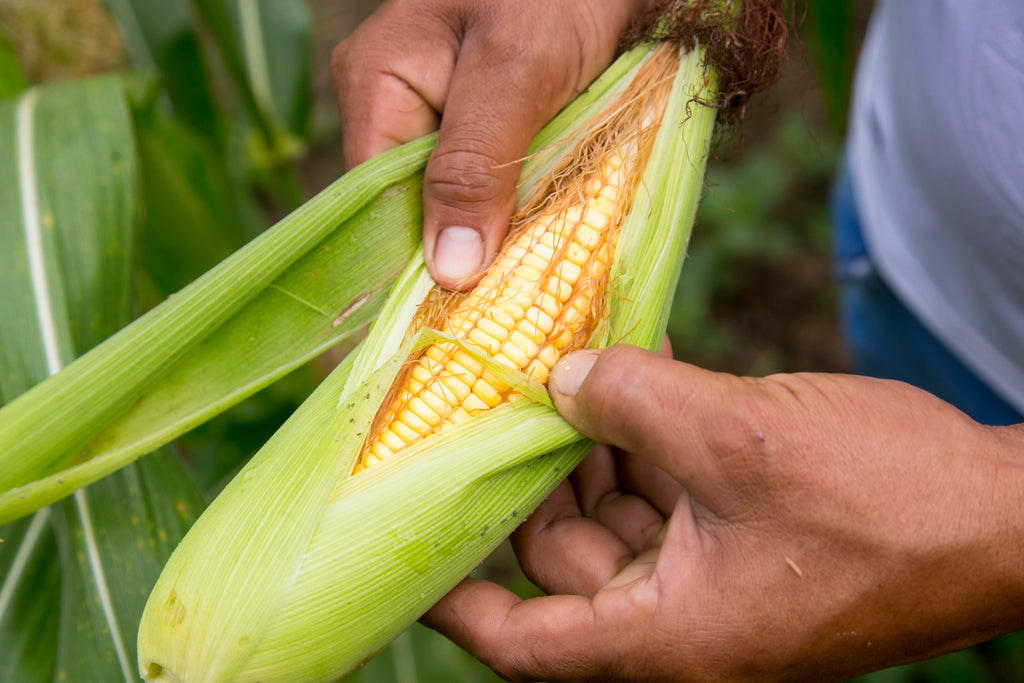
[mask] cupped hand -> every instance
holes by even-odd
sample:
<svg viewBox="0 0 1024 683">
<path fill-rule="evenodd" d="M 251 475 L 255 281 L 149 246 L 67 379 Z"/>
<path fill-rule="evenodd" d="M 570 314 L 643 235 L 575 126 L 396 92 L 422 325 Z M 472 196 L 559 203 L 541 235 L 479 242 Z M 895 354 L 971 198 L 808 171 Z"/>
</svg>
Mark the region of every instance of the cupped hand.
<svg viewBox="0 0 1024 683">
<path fill-rule="evenodd" d="M 345 165 L 349 168 L 383 151 L 439 128 L 439 140 L 426 168 L 424 191 L 424 245 L 427 264 L 436 281 L 447 288 L 464 289 L 474 284 L 498 251 L 513 210 L 515 185 L 529 143 L 545 122 L 593 80 L 611 62 L 620 35 L 647 0 L 390 0 L 333 51 L 332 74 L 344 134 L 343 149 Z"/>
<path fill-rule="evenodd" d="M 558 410 L 583 433 L 603 443 L 518 530 L 513 541 L 525 573 L 550 595 L 524 600 L 489 582 L 467 578 L 427 614 L 426 620 L 510 680 L 670 680 L 675 681 L 834 680 L 959 648 L 1024 626 L 1024 429 L 983 427 L 935 397 L 901 383 L 850 376 L 815 374 L 779 375 L 756 379 L 714 373 L 626 346 L 570 355 L 555 367 L 548 387 Z"/>
</svg>

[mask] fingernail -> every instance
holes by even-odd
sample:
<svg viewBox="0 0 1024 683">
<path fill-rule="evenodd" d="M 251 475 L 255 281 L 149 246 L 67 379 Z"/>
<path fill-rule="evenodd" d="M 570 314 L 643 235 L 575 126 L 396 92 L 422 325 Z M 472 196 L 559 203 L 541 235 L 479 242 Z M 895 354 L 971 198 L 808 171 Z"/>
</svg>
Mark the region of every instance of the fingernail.
<svg viewBox="0 0 1024 683">
<path fill-rule="evenodd" d="M 548 384 L 549 391 L 567 397 L 575 397 L 584 381 L 590 372 L 599 355 L 599 350 L 584 350 L 573 353 L 559 361 L 552 369 Z"/>
<path fill-rule="evenodd" d="M 433 261 L 435 273 L 453 282 L 464 280 L 478 273 L 483 266 L 484 246 L 480 234 L 472 228 L 453 226 L 442 230 L 437 237 L 434 250 Z"/>
</svg>

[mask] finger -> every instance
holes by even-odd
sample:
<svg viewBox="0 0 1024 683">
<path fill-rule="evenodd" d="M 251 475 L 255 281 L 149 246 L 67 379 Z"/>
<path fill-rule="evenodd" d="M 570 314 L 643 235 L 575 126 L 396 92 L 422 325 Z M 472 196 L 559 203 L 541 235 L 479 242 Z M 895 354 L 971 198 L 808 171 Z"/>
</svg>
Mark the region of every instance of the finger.
<svg viewBox="0 0 1024 683">
<path fill-rule="evenodd" d="M 597 612 L 589 599 L 577 596 L 548 596 L 524 601 L 500 586 L 482 580 L 466 579 L 458 585 L 425 615 L 423 623 L 441 632 L 489 666 L 505 679 L 514 681 L 561 680 L 594 680 L 623 676 L 628 667 L 627 655 L 636 651 L 633 640 L 641 629 L 624 619 L 615 623 Z"/>
<path fill-rule="evenodd" d="M 570 475 L 569 480 L 572 484 L 581 512 L 588 515 L 597 506 L 601 499 L 608 495 L 619 491 L 619 483 L 617 467 L 611 447 L 605 444 L 596 444 Z"/>
<path fill-rule="evenodd" d="M 412 16 L 396 5 L 385 5 L 368 19 L 348 38 L 335 47 L 331 60 L 331 75 L 343 131 L 343 155 L 346 168 L 350 168 L 386 150 L 437 130 L 458 48 L 458 36 L 447 22 L 430 12 L 418 12 Z M 402 51 L 394 48 L 399 44 L 406 46 Z"/>
<path fill-rule="evenodd" d="M 574 70 L 551 69 L 548 55 L 530 42 L 497 30 L 483 21 L 467 28 L 452 78 L 440 128 L 438 142 L 426 168 L 424 187 L 424 244 L 427 263 L 436 281 L 446 288 L 465 289 L 476 283 L 499 249 L 513 211 L 521 162 L 533 137 L 571 96 L 576 77 Z"/>
<path fill-rule="evenodd" d="M 722 467 L 730 467 L 726 460 L 745 454 L 756 454 L 758 445 L 748 446 L 763 436 L 756 426 L 757 414 L 751 410 L 749 385 L 734 376 L 711 372 L 626 345 L 618 345 L 600 352 L 587 351 L 571 354 L 554 366 L 549 381 L 549 392 L 556 407 L 564 417 L 585 435 L 641 456 L 676 479 L 692 493 L 722 491 Z"/>
<path fill-rule="evenodd" d="M 344 167 L 348 170 L 383 152 L 423 136 L 437 129 L 440 119 L 435 109 L 406 81 L 394 74 L 381 74 L 378 80 L 367 86 L 365 94 L 352 99 L 347 98 L 345 105 L 339 105 L 343 133 L 342 147 Z M 349 110 L 348 101 L 356 101 Z"/>
<path fill-rule="evenodd" d="M 670 515 L 680 495 L 684 493 L 682 485 L 673 477 L 644 458 L 617 450 L 618 470 L 622 489 L 643 498 L 665 518 Z"/>
<path fill-rule="evenodd" d="M 634 495 L 623 489 L 619 461 L 608 445 L 597 444 L 570 477 L 582 513 L 615 534 L 634 556 L 653 548 L 665 517 L 642 496 Z"/>
<path fill-rule="evenodd" d="M 533 582 L 547 593 L 592 596 L 635 557 L 628 546 L 610 529 L 582 515 L 571 488 L 567 482 L 563 482 L 530 516 L 512 537 L 512 542 L 523 571 Z"/>
</svg>

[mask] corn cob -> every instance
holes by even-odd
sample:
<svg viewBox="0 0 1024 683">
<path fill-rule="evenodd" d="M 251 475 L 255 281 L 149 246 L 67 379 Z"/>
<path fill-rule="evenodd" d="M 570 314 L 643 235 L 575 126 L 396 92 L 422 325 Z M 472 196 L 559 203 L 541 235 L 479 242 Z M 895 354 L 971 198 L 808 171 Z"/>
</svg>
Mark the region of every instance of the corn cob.
<svg viewBox="0 0 1024 683">
<path fill-rule="evenodd" d="M 630 207 L 667 99 L 666 60 L 653 60 L 639 73 L 624 98 L 633 106 L 613 109 L 576 144 L 568 160 L 516 219 L 498 259 L 468 296 L 452 295 L 435 290 L 423 306 L 429 313 L 413 322 L 413 330 L 428 326 L 481 348 L 491 358 L 544 384 L 557 359 L 586 345 L 605 311 L 605 286 L 619 228 Z M 427 437 L 521 396 L 464 350 L 451 343 L 437 343 L 418 353 L 396 380 L 395 389 L 376 416 L 353 472 L 360 472 Z"/>
<path fill-rule="evenodd" d="M 494 359 L 545 383 L 552 366 L 562 355 L 585 345 L 595 324 L 595 312 L 603 309 L 603 286 L 618 228 L 625 213 L 622 198 L 632 196 L 633 177 L 615 152 L 592 177 L 576 176 L 570 196 L 579 196 L 579 202 L 535 216 L 512 235 L 497 262 L 476 287 L 454 307 L 441 326 L 444 332 L 481 347 Z M 395 400 L 375 421 L 375 425 L 355 469 L 363 470 L 425 437 L 520 396 L 464 350 L 451 343 L 437 343 L 422 351 L 406 376 L 401 376 L 403 387 Z"/>
<path fill-rule="evenodd" d="M 699 51 L 681 57 L 676 48 L 644 46 L 624 55 L 607 80 L 556 120 L 548 140 L 571 152 L 563 163 L 532 155 L 525 176 L 537 191 L 525 199 L 502 254 L 474 291 L 456 296 L 433 289 L 421 260 L 409 266 L 360 350 L 344 362 L 217 498 L 172 556 L 149 600 L 139 632 L 139 669 L 149 681 L 188 682 L 331 681 L 360 665 L 402 631 L 485 557 L 584 455 L 590 446 L 531 387 L 544 379 L 558 355 L 575 348 L 622 341 L 656 348 L 667 321 L 666 295 L 674 288 L 700 191 L 715 112 L 693 101 L 710 85 Z M 658 128 L 663 109 L 671 123 Z"/>
</svg>

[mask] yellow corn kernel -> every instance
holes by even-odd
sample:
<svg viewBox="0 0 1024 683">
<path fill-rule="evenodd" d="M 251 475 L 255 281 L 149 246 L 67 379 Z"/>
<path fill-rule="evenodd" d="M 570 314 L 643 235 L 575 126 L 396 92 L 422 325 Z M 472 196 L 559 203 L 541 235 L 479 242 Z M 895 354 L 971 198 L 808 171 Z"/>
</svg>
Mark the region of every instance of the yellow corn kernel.
<svg viewBox="0 0 1024 683">
<path fill-rule="evenodd" d="M 546 382 L 550 372 L 550 369 L 538 359 L 533 359 L 525 369 L 526 374 L 532 378 L 541 382 Z"/>
<path fill-rule="evenodd" d="M 540 281 L 543 276 L 543 271 L 535 267 L 523 263 L 517 267 L 515 277 L 520 278 L 526 281 L 533 282 Z"/>
<path fill-rule="evenodd" d="M 402 439 L 404 443 L 408 444 L 419 438 L 419 434 L 402 421 L 393 421 L 389 427 L 389 429 Z"/>
<path fill-rule="evenodd" d="M 543 272 L 550 264 L 550 260 L 547 260 L 537 253 L 530 252 L 523 256 L 522 261 L 523 266 L 532 268 L 539 272 Z"/>
<path fill-rule="evenodd" d="M 472 397 L 478 398 L 485 403 L 487 407 L 495 407 L 501 402 L 502 396 L 491 384 L 480 378 L 473 386 L 473 390 Z"/>
<path fill-rule="evenodd" d="M 462 403 L 462 407 L 471 415 L 484 411 L 491 407 L 486 401 L 475 393 L 471 393 Z"/>
<path fill-rule="evenodd" d="M 471 392 L 471 384 L 463 380 L 460 376 L 447 372 L 438 378 L 443 387 L 447 390 L 448 394 L 446 397 L 450 403 L 457 404 L 466 398 Z"/>
<path fill-rule="evenodd" d="M 567 260 L 561 260 L 555 268 L 555 275 L 560 281 L 572 286 L 576 284 L 582 274 L 582 269 L 579 265 L 574 264 Z"/>
<path fill-rule="evenodd" d="M 500 324 L 490 317 L 483 317 L 477 324 L 478 329 L 496 340 L 500 341 L 507 337 L 509 327 Z"/>
<path fill-rule="evenodd" d="M 400 438 L 391 428 L 383 430 L 380 436 L 381 441 L 390 449 L 395 452 L 403 448 L 407 445 L 405 441 Z"/>
<path fill-rule="evenodd" d="M 523 335 L 529 341 L 539 346 L 545 339 L 545 333 L 537 325 L 523 317 L 516 325 L 514 329 Z"/>
<path fill-rule="evenodd" d="M 458 349 L 452 353 L 452 362 L 462 368 L 468 382 L 468 377 L 477 378 L 484 372 L 484 367 L 482 363 L 462 349 Z"/>
<path fill-rule="evenodd" d="M 478 326 L 471 330 L 467 336 L 469 340 L 481 347 L 490 354 L 497 352 L 501 344 L 501 340 L 491 336 L 484 330 Z"/>
<path fill-rule="evenodd" d="M 543 291 L 557 298 L 559 304 L 565 303 L 569 298 L 573 291 L 572 285 L 567 283 L 556 276 L 547 279 L 545 283 Z"/>
<path fill-rule="evenodd" d="M 588 250 L 592 250 L 597 247 L 600 242 L 601 236 L 601 232 L 585 224 L 579 224 L 574 234 L 576 242 Z"/>
<path fill-rule="evenodd" d="M 550 369 L 557 361 L 560 356 L 560 350 L 550 343 L 540 349 L 537 356 L 537 360 Z"/>
<path fill-rule="evenodd" d="M 554 326 L 554 318 L 536 306 L 531 306 L 520 318 L 534 325 L 545 335 L 550 334 Z"/>
<path fill-rule="evenodd" d="M 492 320 L 506 330 L 512 329 L 516 324 L 517 318 L 509 308 L 504 306 L 489 306 L 485 312 L 486 318 Z"/>
</svg>

